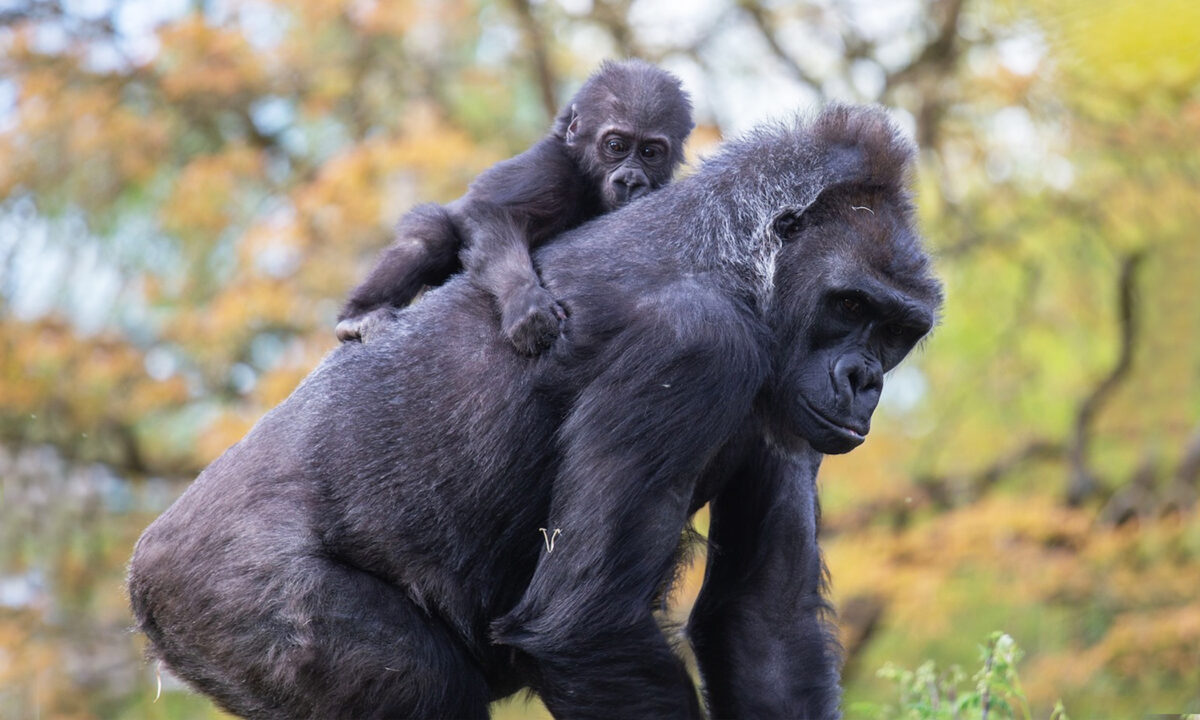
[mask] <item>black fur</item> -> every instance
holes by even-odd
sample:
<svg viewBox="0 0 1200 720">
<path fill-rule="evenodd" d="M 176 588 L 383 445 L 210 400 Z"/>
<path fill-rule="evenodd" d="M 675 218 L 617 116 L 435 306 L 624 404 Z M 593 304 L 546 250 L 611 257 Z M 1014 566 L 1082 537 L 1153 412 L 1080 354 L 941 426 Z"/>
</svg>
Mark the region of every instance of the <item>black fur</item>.
<svg viewBox="0 0 1200 720">
<path fill-rule="evenodd" d="M 530 355 L 545 349 L 559 333 L 564 311 L 540 283 L 529 258 L 530 249 L 586 221 L 666 184 L 683 158 L 682 146 L 692 127 L 690 100 L 675 77 L 643 61 L 604 63 L 560 113 L 549 134 L 524 153 L 494 166 L 475 179 L 465 196 L 446 206 L 431 204 L 416 207 L 399 221 L 394 242 L 384 250 L 365 281 L 352 291 L 339 317 L 337 334 L 341 340 L 361 339 L 396 309 L 405 305 L 425 286 L 436 286 L 465 265 L 473 281 L 496 299 L 505 337 L 520 351 Z"/>
<path fill-rule="evenodd" d="M 138 624 L 165 665 L 232 712 L 255 718 L 483 718 L 489 702 L 530 686 L 558 718 L 699 718 L 696 690 L 651 613 L 676 567 L 680 538 L 692 512 L 712 501 L 709 570 L 688 628 L 703 676 L 705 700 L 713 717 L 837 718 L 839 697 L 836 643 L 825 616 L 815 483 L 820 456 L 807 440 L 807 417 L 793 407 L 811 396 L 828 416 L 855 424 L 867 399 L 828 403 L 811 370 L 813 358 L 871 357 L 888 366 L 909 348 L 886 343 L 824 307 L 831 284 L 883 288 L 932 317 L 940 292 L 912 230 L 903 183 L 913 152 L 878 110 L 834 107 L 812 122 L 767 128 L 727 147 L 691 177 L 545 245 L 535 256 L 546 287 L 569 312 L 564 338 L 535 358 L 514 354 L 496 325 L 489 296 L 464 277 L 453 279 L 379 328 L 369 343 L 340 345 L 289 397 L 211 466 L 140 538 L 130 566 L 129 591 Z M 828 451 L 848 450 L 816 431 L 812 440 Z M 841 208 L 845 200 L 873 203 L 872 212 Z"/>
</svg>

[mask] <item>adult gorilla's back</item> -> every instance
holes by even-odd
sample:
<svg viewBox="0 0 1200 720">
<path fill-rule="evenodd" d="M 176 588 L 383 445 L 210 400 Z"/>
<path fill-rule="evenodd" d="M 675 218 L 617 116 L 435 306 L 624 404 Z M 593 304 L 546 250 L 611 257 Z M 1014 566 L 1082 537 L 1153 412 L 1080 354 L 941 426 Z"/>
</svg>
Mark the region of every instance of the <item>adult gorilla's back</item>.
<svg viewBox="0 0 1200 720">
<path fill-rule="evenodd" d="M 740 581 L 740 599 L 721 599 L 697 632 L 745 612 L 795 619 L 769 636 L 744 639 L 761 660 L 738 659 L 759 678 L 789 676 L 768 686 L 716 691 L 718 710 L 739 707 L 741 694 L 761 708 L 814 717 L 836 716 L 836 666 L 825 626 L 811 484 L 815 464 L 801 434 L 759 416 L 773 381 L 803 343 L 782 334 L 777 285 L 804 272 L 804 264 L 779 251 L 822 190 L 849 187 L 881 189 L 907 223 L 903 178 L 912 153 L 880 111 L 837 107 L 808 124 L 769 128 L 731 146 L 691 177 L 543 247 L 536 259 L 545 285 L 569 313 L 566 335 L 539 358 L 518 357 L 500 334 L 490 298 L 460 278 L 432 292 L 365 344 L 345 344 L 334 350 L 294 393 L 217 461 L 144 533 L 131 563 L 129 590 L 139 625 L 166 666 L 233 712 L 254 717 L 485 717 L 488 701 L 532 685 L 558 716 L 699 717 L 691 680 L 652 619 L 652 604 L 673 575 L 681 532 L 697 507 L 720 496 L 732 479 L 754 479 L 738 493 L 793 512 L 794 519 L 748 518 L 787 544 L 793 593 Z M 741 674 L 698 648 L 705 677 Z M 751 550 L 737 561 L 766 567 Z M 705 589 L 716 598 L 721 580 L 710 580 Z"/>
</svg>

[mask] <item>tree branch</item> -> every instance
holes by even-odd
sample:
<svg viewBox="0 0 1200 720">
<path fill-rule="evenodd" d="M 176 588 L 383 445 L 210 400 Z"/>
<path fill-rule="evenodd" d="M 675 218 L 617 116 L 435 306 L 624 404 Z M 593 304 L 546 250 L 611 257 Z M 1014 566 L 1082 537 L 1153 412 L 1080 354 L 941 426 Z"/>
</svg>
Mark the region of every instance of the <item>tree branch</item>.
<svg viewBox="0 0 1200 720">
<path fill-rule="evenodd" d="M 550 66 L 544 33 L 534 17 L 528 0 L 511 0 L 511 4 L 518 17 L 533 56 L 534 68 L 540 90 L 542 105 L 548 117 L 552 120 L 557 114 L 558 106 L 555 89 L 556 85 L 555 78 Z"/>
<path fill-rule="evenodd" d="M 1005 477 L 1030 463 L 1060 460 L 1066 453 L 1066 447 L 1062 443 L 1036 437 L 1015 450 L 976 470 L 950 475 L 920 475 L 915 478 L 910 492 L 903 498 L 891 498 L 867 503 L 856 507 L 853 512 L 826 520 L 821 532 L 827 536 L 864 528 L 882 516 L 890 517 L 893 525 L 903 527 L 913 512 L 924 508 L 945 509 L 972 503 Z"/>
<path fill-rule="evenodd" d="M 945 12 L 937 34 L 908 65 L 886 74 L 882 96 L 886 98 L 899 84 L 917 82 L 923 86 L 920 94 L 922 98 L 915 113 L 918 123 L 918 142 L 921 147 L 938 147 L 938 137 L 940 125 L 949 103 L 938 79 L 952 72 L 960 56 L 960 45 L 958 41 L 958 31 L 964 0 L 944 0 Z"/>
<path fill-rule="evenodd" d="M 759 3 L 742 0 L 738 5 L 750 20 L 763 38 L 774 56 L 801 82 L 815 90 L 820 98 L 825 98 L 820 80 L 800 66 L 796 60 L 778 43 L 774 26 L 763 7 Z"/>
<path fill-rule="evenodd" d="M 591 19 L 604 27 L 612 37 L 617 46 L 619 53 L 625 57 L 639 57 L 648 59 L 642 49 L 636 42 L 627 21 L 631 4 L 629 0 L 594 0 Z"/>
<path fill-rule="evenodd" d="M 1163 513 L 1177 512 L 1186 513 L 1194 507 L 1200 494 L 1200 427 L 1196 427 L 1185 448 L 1183 455 L 1167 488 L 1161 509 Z"/>
<path fill-rule="evenodd" d="M 959 53 L 959 46 L 957 42 L 959 24 L 965 0 L 947 0 L 945 13 L 936 35 L 910 63 L 887 74 L 885 81 L 885 93 L 897 84 L 911 81 L 927 67 L 946 68 L 952 67 L 957 61 Z"/>
<path fill-rule="evenodd" d="M 1090 427 L 1096 415 L 1114 391 L 1127 376 L 1132 366 L 1134 349 L 1138 328 L 1135 300 L 1136 272 L 1146 253 L 1139 249 L 1128 254 L 1123 258 L 1118 280 L 1118 318 L 1120 329 L 1120 336 L 1117 362 L 1109 372 L 1083 401 L 1077 411 L 1069 445 L 1069 455 L 1071 474 L 1067 492 L 1067 503 L 1073 507 L 1081 505 L 1096 492 L 1097 482 L 1094 475 L 1088 466 L 1087 455 L 1090 442 Z"/>
</svg>

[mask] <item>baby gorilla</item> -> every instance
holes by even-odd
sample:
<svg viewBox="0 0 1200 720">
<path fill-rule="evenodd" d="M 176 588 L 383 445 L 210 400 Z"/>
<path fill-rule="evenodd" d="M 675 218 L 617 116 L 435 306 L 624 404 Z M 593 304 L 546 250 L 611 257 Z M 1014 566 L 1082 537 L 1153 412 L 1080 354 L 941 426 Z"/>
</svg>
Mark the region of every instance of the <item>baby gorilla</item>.
<svg viewBox="0 0 1200 720">
<path fill-rule="evenodd" d="M 520 353 L 533 355 L 551 345 L 566 314 L 539 280 L 530 260 L 530 250 L 566 231 L 666 184 L 682 160 L 682 146 L 692 127 L 690 100 L 674 76 L 642 61 L 605 62 L 558 115 L 549 134 L 524 153 L 491 167 L 475 180 L 465 195 L 447 205 L 428 204 L 417 206 L 401 219 L 394 242 L 385 250 L 367 278 L 351 294 L 340 315 L 336 331 L 340 340 L 363 339 L 381 318 L 410 302 L 424 286 L 437 285 L 464 266 L 473 282 L 497 300 L 503 334 Z"/>
</svg>

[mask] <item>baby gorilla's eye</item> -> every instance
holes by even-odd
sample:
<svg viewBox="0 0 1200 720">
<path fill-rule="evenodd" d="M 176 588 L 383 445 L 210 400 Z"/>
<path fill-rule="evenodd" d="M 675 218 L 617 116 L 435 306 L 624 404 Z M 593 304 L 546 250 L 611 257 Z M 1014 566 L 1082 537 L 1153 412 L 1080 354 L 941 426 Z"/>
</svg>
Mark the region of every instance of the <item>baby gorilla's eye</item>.
<svg viewBox="0 0 1200 720">
<path fill-rule="evenodd" d="M 658 156 L 659 152 L 657 148 L 653 146 L 645 146 L 641 148 L 641 157 L 648 159 L 653 159 Z"/>
<path fill-rule="evenodd" d="M 627 148 L 626 144 L 621 140 L 617 138 L 612 138 L 607 141 L 606 145 L 609 151 L 616 154 L 622 154 L 626 152 Z"/>
</svg>

